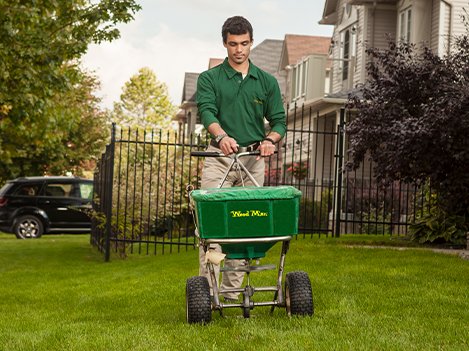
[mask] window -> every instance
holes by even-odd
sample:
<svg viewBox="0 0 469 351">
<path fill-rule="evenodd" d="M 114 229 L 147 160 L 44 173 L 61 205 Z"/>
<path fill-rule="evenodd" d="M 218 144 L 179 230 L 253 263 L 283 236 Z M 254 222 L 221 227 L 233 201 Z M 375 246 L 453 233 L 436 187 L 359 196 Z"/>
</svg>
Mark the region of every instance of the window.
<svg viewBox="0 0 469 351">
<path fill-rule="evenodd" d="M 343 59 L 342 80 L 347 80 L 348 78 L 349 69 L 350 51 L 350 32 L 351 31 L 347 30 L 344 35 L 343 48 Z"/>
<path fill-rule="evenodd" d="M 92 199 L 93 191 L 93 184 L 91 183 L 81 183 L 79 184 L 80 192 L 80 197 L 82 198 L 91 200 Z"/>
<path fill-rule="evenodd" d="M 307 65 L 307 59 L 300 62 L 292 68 L 292 83 L 291 100 L 294 101 L 300 98 L 305 96 L 306 92 Z"/>
<path fill-rule="evenodd" d="M 15 190 L 15 195 L 26 196 L 34 196 L 38 194 L 40 189 L 40 184 L 33 184 L 27 183 L 29 184 L 23 184 L 17 188 L 16 192 Z"/>
<path fill-rule="evenodd" d="M 52 183 L 46 185 L 45 191 L 45 195 L 47 196 L 56 197 L 69 197 L 72 189 L 73 184 Z"/>
<path fill-rule="evenodd" d="M 356 26 L 351 26 L 346 29 L 340 33 L 340 51 L 342 78 L 343 81 L 348 80 L 351 65 L 350 64 L 352 59 L 356 54 Z"/>
<path fill-rule="evenodd" d="M 411 8 L 408 8 L 401 12 L 400 11 L 399 20 L 399 37 L 402 41 L 407 42 L 411 42 L 411 31 L 412 13 Z"/>
</svg>

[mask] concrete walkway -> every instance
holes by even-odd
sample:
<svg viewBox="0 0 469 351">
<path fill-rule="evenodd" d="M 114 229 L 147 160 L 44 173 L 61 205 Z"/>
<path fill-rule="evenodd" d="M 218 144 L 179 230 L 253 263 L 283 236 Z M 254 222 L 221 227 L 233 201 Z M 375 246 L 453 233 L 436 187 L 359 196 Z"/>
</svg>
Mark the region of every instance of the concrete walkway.
<svg viewBox="0 0 469 351">
<path fill-rule="evenodd" d="M 431 248 L 409 247 L 400 247 L 388 246 L 366 245 L 346 245 L 351 248 L 355 247 L 375 249 L 388 249 L 401 251 L 408 250 L 427 250 L 439 253 L 445 254 L 456 255 L 462 258 L 462 259 L 469 260 L 469 250 L 459 249 L 447 249 Z"/>
</svg>

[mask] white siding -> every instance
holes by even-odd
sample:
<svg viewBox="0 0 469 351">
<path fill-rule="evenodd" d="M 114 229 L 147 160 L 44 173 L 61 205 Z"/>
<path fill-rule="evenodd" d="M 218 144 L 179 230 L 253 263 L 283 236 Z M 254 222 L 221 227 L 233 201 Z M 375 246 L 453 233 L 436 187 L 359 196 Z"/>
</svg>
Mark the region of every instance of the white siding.
<svg viewBox="0 0 469 351">
<path fill-rule="evenodd" d="M 363 83 L 364 81 L 362 73 L 365 69 L 364 66 L 365 62 L 364 59 L 366 55 L 364 51 L 365 46 L 364 43 L 365 37 L 364 26 L 365 26 L 364 22 L 365 6 L 357 6 L 358 15 L 357 34 L 356 60 L 355 69 L 355 73 L 353 79 L 353 85 L 355 86 L 359 83 Z"/>
<path fill-rule="evenodd" d="M 438 52 L 439 42 L 439 30 L 440 10 L 440 6 L 441 0 L 432 0 L 432 7 L 431 28 L 431 39 L 430 46 L 433 52 Z"/>
<path fill-rule="evenodd" d="M 340 54 L 341 56 L 340 39 L 340 33 L 339 26 L 335 25 L 333 36 L 334 46 L 332 50 L 332 70 L 333 74 L 332 89 L 331 93 L 335 93 L 342 90 L 341 67 Z M 338 19 L 339 25 L 343 16 L 345 0 L 339 0 L 337 5 Z"/>
<path fill-rule="evenodd" d="M 388 46 L 387 37 L 385 36 L 389 35 L 393 38 L 397 37 L 396 36 L 396 11 L 388 9 L 377 9 L 375 12 L 374 35 L 374 41 L 372 44 L 370 40 L 371 46 L 378 48 L 387 48 Z M 373 22 L 369 24 L 373 27 Z M 369 29 L 372 30 L 372 28 Z"/>
<path fill-rule="evenodd" d="M 332 89 L 331 93 L 336 93 L 342 90 L 341 69 L 340 70 L 341 65 L 339 60 L 340 58 L 340 33 L 335 31 L 333 37 L 334 42 L 333 53 L 332 70 L 333 74 Z"/>
<path fill-rule="evenodd" d="M 452 10 L 450 5 L 445 2 L 441 1 L 438 7 L 439 16 L 438 37 L 438 49 L 436 52 L 441 56 L 449 53 L 451 42 L 451 22 Z"/>
<path fill-rule="evenodd" d="M 307 101 L 324 96 L 326 80 L 326 71 L 327 55 L 312 55 L 307 58 L 306 93 L 305 99 Z"/>
<path fill-rule="evenodd" d="M 466 33 L 466 30 L 462 21 L 461 16 L 464 12 L 463 9 L 465 8 L 469 9 L 469 2 L 466 0 L 432 0 L 433 8 L 431 19 L 431 32 L 432 36 L 431 41 L 431 47 L 433 51 L 442 55 L 446 54 L 453 41 L 453 37 Z"/>
<path fill-rule="evenodd" d="M 399 12 L 410 6 L 412 10 L 412 19 L 411 38 L 414 43 L 419 43 L 423 42 L 437 52 L 443 53 L 451 42 L 445 34 L 450 32 L 451 36 L 463 34 L 466 30 L 461 19 L 463 8 L 469 8 L 469 0 L 399 0 L 395 7 L 387 5 L 382 7 L 378 4 L 376 8 L 372 6 L 354 6 L 354 10 L 359 14 L 354 18 L 344 18 L 344 5 L 347 0 L 339 0 L 337 4 L 337 23 L 334 29 L 333 40 L 331 72 L 331 93 L 337 93 L 364 81 L 366 73 L 365 68 L 367 60 L 365 52 L 365 45 L 369 47 L 387 48 L 387 33 L 393 38 L 397 37 L 399 18 Z M 356 27 L 356 50 L 354 50 L 352 83 L 342 80 L 341 41 L 341 31 L 352 25 Z M 444 15 L 440 9 L 444 9 Z"/>
<path fill-rule="evenodd" d="M 333 39 L 334 43 L 334 46 L 332 50 L 332 65 L 331 69 L 332 75 L 332 82 L 331 93 L 335 93 L 353 87 L 360 79 L 360 73 L 357 73 L 357 69 L 359 61 L 357 61 L 357 55 L 362 56 L 358 44 L 362 40 L 363 34 L 362 26 L 357 17 L 357 9 L 362 8 L 362 6 L 353 6 L 351 14 L 349 17 L 344 14 L 344 6 L 346 2 L 345 0 L 339 0 L 337 6 L 338 22 L 334 29 Z M 344 64 L 349 64 L 349 63 L 342 60 L 343 50 L 343 38 L 341 38 L 341 33 L 348 29 L 351 30 L 353 27 L 353 35 L 350 35 L 351 47 L 350 52 L 349 79 L 343 80 L 342 73 L 342 68 Z"/>
<path fill-rule="evenodd" d="M 466 32 L 464 25 L 462 21 L 461 17 L 464 13 L 463 9 L 465 8 L 468 12 L 469 10 L 469 1 L 465 0 L 454 0 L 452 1 L 447 1 L 452 5 L 451 32 L 454 35 L 460 35 Z"/>
</svg>

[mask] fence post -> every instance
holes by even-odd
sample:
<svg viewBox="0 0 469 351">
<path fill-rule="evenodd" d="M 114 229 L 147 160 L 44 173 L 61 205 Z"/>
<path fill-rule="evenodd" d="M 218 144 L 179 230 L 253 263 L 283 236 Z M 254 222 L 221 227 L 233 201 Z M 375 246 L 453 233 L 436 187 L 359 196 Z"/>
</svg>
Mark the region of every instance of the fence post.
<svg viewBox="0 0 469 351">
<path fill-rule="evenodd" d="M 340 230 L 342 206 L 341 199 L 342 201 L 342 192 L 343 170 L 343 159 L 344 155 L 343 153 L 345 133 L 345 108 L 341 108 L 340 113 L 340 119 L 339 123 L 337 137 L 338 135 L 338 146 L 336 174 L 337 184 L 336 183 L 335 200 L 336 207 L 335 210 L 335 231 L 334 236 L 338 238 L 340 235 Z"/>
<path fill-rule="evenodd" d="M 113 184 L 114 162 L 115 136 L 116 126 L 114 122 L 112 125 L 111 138 L 111 142 L 109 146 L 109 152 L 106 152 L 108 158 L 106 164 L 107 169 L 105 173 L 106 176 L 105 181 L 105 209 L 106 222 L 105 233 L 105 262 L 109 262 L 110 258 L 110 240 L 112 224 L 112 207 L 113 199 L 112 195 L 113 191 Z"/>
</svg>

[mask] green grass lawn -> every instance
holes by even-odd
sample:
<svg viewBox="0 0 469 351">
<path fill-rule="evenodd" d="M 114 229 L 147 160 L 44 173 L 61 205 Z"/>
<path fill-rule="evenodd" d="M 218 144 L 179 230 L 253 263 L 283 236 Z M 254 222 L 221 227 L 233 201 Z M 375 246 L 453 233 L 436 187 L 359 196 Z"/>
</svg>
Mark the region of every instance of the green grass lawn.
<svg viewBox="0 0 469 351">
<path fill-rule="evenodd" d="M 89 237 L 85 235 L 47 236 L 37 240 L 18 241 L 13 235 L 0 234 L 0 350 L 286 350 L 469 350 L 469 262 L 458 257 L 419 249 L 395 250 L 365 248 L 354 244 L 396 244 L 386 237 L 347 236 L 341 239 L 321 238 L 294 240 L 287 256 L 286 271 L 303 270 L 309 274 L 313 285 L 315 316 L 306 318 L 288 317 L 283 309 L 276 309 L 272 316 L 268 307 L 258 307 L 251 311 L 251 319 L 243 319 L 241 309 L 228 309 L 223 318 L 214 313 L 212 323 L 206 326 L 185 324 L 185 280 L 197 272 L 197 252 L 192 250 L 156 256 L 134 255 L 123 261 L 116 257 L 104 264 L 102 255 L 89 245 Z M 275 281 L 273 272 L 252 273 L 252 285 L 272 285 Z M 277 263 L 279 251 L 279 244 L 270 251 L 263 263 Z"/>
</svg>

